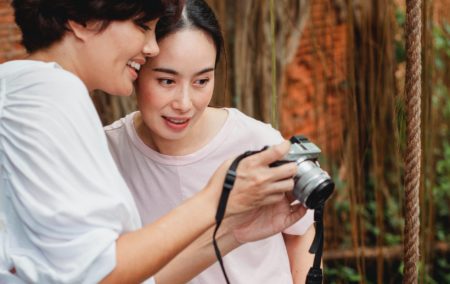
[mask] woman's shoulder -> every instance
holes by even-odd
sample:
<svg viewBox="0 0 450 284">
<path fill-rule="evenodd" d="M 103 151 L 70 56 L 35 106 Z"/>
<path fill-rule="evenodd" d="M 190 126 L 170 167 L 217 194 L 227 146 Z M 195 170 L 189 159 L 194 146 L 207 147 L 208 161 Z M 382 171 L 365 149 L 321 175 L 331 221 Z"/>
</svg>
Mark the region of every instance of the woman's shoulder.
<svg viewBox="0 0 450 284">
<path fill-rule="evenodd" d="M 133 121 L 135 116 L 138 112 L 136 111 L 131 113 L 130 113 L 123 117 L 118 119 L 110 124 L 105 126 L 104 125 L 104 130 L 107 136 L 107 137 L 112 136 L 116 136 L 116 135 L 125 133 L 127 128 L 130 127 L 134 127 L 133 125 Z"/>
<path fill-rule="evenodd" d="M 229 108 L 230 118 L 233 122 L 233 128 L 240 132 L 240 135 L 245 136 L 255 141 L 262 141 L 266 144 L 273 144 L 281 142 L 283 139 L 279 131 L 273 127 L 270 123 L 266 123 L 262 121 L 256 119 L 250 116 L 235 108 Z"/>
<path fill-rule="evenodd" d="M 242 125 L 242 126 L 251 130 L 258 131 L 279 132 L 269 123 L 267 123 L 254 118 L 235 108 L 227 108 L 230 114 L 230 118 L 234 120 L 235 122 L 236 123 Z"/>
<path fill-rule="evenodd" d="M 78 92 L 82 91 L 87 93 L 87 89 L 81 80 L 76 76 L 70 72 L 64 70 L 61 66 L 54 62 L 46 62 L 30 60 L 16 60 L 4 63 L 0 65 L 0 77 L 5 79 L 9 89 L 13 91 L 16 90 L 35 89 L 46 88 L 48 93 L 52 93 L 60 91 L 69 92 Z"/>
<path fill-rule="evenodd" d="M 94 131 L 93 137 L 97 137 L 101 129 L 101 124 L 87 90 L 83 83 L 74 75 L 64 70 L 55 63 L 47 63 L 35 61 L 26 60 L 22 61 L 12 62 L 0 67 L 5 77 L 1 77 L 3 89 L 1 93 L 2 113 L 10 118 L 10 122 L 19 121 L 22 125 L 36 130 L 35 134 L 52 133 L 59 133 L 63 136 L 70 132 L 85 133 L 81 136 L 87 137 L 86 132 Z M 40 131 L 45 128 L 54 131 Z"/>
</svg>

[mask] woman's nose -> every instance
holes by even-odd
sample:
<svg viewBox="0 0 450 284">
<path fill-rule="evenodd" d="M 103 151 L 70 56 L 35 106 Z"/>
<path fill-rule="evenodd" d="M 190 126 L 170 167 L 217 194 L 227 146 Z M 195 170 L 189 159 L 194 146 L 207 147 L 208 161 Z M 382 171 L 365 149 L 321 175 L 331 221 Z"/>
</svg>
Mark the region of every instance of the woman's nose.
<svg viewBox="0 0 450 284">
<path fill-rule="evenodd" d="M 145 56 L 148 57 L 153 57 L 159 54 L 159 47 L 156 40 L 155 33 L 152 31 L 147 37 L 147 39 L 142 51 Z"/>
<path fill-rule="evenodd" d="M 190 110 L 192 106 L 192 102 L 190 96 L 188 88 L 183 88 L 177 95 L 177 96 L 173 103 L 173 107 L 178 110 L 182 112 L 186 112 Z"/>
</svg>

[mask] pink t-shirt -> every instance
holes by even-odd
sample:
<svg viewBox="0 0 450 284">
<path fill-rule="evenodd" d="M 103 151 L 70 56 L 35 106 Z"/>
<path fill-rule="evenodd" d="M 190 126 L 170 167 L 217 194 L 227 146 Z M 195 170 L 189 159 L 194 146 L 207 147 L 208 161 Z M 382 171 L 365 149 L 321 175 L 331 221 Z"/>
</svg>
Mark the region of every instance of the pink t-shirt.
<svg viewBox="0 0 450 284">
<path fill-rule="evenodd" d="M 236 109 L 228 109 L 228 117 L 222 128 L 218 133 L 207 145 L 195 152 L 184 156 L 170 156 L 161 154 L 146 146 L 138 136 L 133 125 L 133 118 L 136 113 L 130 114 L 105 128 L 111 152 L 135 199 L 143 224 L 152 223 L 204 187 L 211 176 L 221 163 L 230 157 L 238 155 L 248 150 L 260 150 L 263 146 L 280 143 L 283 139 L 279 132 L 270 126 L 245 115 Z M 224 262 L 227 273 L 231 282 L 245 284 L 275 283 L 279 284 L 292 283 L 292 278 L 286 249 L 281 233 L 266 239 L 246 244 L 234 250 L 224 257 Z M 215 283 L 225 283 L 219 265 L 216 263 L 193 279 L 190 283 L 200 284 Z M 307 214 L 293 226 L 287 229 L 284 233 L 295 234 L 303 234 L 313 222 L 313 211 L 309 210 Z"/>
</svg>

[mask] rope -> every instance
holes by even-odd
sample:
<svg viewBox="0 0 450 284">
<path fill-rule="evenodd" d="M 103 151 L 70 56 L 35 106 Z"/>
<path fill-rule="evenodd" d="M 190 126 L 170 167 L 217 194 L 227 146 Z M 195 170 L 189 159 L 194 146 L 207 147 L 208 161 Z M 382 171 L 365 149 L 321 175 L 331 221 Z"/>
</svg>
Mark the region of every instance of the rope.
<svg viewBox="0 0 450 284">
<path fill-rule="evenodd" d="M 278 128 L 278 119 L 277 110 L 278 106 L 277 89 L 277 81 L 276 76 L 277 78 L 276 59 L 276 40 L 275 17 L 275 13 L 274 0 L 270 0 L 270 19 L 271 41 L 271 63 L 272 73 L 271 71 L 272 79 L 271 108 L 271 123 L 274 128 Z"/>
<path fill-rule="evenodd" d="M 406 71 L 406 87 L 407 127 L 407 144 L 405 164 L 405 214 L 404 245 L 404 276 L 403 283 L 417 283 L 418 277 L 417 265 L 419 258 L 419 228 L 420 224 L 419 215 L 419 193 L 421 162 L 421 56 L 421 38 L 422 34 L 421 0 L 406 0 L 407 9 L 406 28 L 406 50 L 407 54 Z"/>
</svg>

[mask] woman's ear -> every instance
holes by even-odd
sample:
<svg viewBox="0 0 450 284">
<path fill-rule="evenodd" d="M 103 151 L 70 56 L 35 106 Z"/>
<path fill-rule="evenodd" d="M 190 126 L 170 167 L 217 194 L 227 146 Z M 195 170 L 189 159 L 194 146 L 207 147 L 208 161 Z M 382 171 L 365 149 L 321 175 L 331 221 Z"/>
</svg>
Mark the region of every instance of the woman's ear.
<svg viewBox="0 0 450 284">
<path fill-rule="evenodd" d="M 91 21 L 87 23 L 83 24 L 81 24 L 72 20 L 69 20 L 67 25 L 69 30 L 71 31 L 76 38 L 85 41 L 90 37 L 98 33 L 101 27 L 102 23 L 99 21 Z"/>
</svg>

